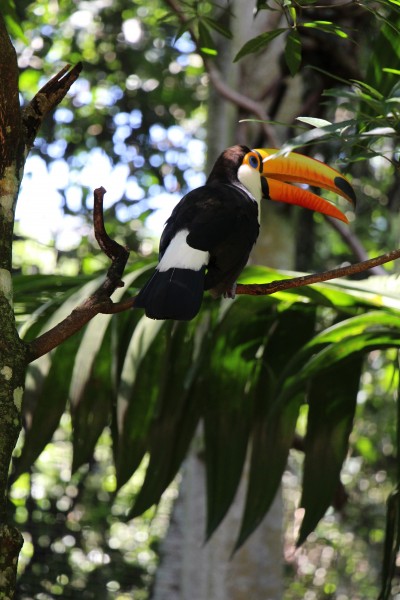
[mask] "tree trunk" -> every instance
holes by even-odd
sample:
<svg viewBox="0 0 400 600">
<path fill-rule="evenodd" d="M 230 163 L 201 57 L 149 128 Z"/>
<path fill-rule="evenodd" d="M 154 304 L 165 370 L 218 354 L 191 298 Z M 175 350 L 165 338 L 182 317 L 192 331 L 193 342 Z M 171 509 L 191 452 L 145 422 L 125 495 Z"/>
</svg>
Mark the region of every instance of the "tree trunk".
<svg viewBox="0 0 400 600">
<path fill-rule="evenodd" d="M 229 512 L 210 540 L 205 545 L 206 500 L 204 464 L 197 454 L 192 453 L 185 463 L 179 497 L 174 507 L 170 527 L 162 547 L 161 564 L 157 572 L 152 600 L 245 600 L 252 598 L 259 600 L 279 600 L 283 594 L 282 562 L 283 554 L 282 523 L 282 499 L 279 491 L 267 516 L 239 551 L 231 557 L 240 525 L 246 493 L 247 463 L 238 492 Z M 260 97 L 267 84 L 279 75 L 277 60 L 278 50 L 274 45 L 266 60 L 254 61 L 254 56 L 240 64 L 232 63 L 232 59 L 240 47 L 250 38 L 266 30 L 266 23 L 262 21 L 260 31 L 255 31 L 251 3 L 244 4 L 241 0 L 237 0 L 235 13 L 239 18 L 233 20 L 235 48 L 225 41 L 223 48 L 218 55 L 218 67 L 225 81 L 234 89 L 247 94 L 252 98 Z M 259 125 L 238 124 L 240 117 L 238 110 L 220 97 L 215 90 L 211 89 L 209 103 L 207 173 L 220 152 L 233 143 L 243 143 L 252 147 L 260 137 Z M 261 217 L 261 233 L 252 257 L 252 262 L 283 268 L 293 268 L 294 254 L 293 226 L 287 212 L 267 202 Z M 265 19 L 276 19 L 276 13 L 268 13 Z M 262 63 L 262 75 L 257 70 L 255 63 Z M 269 27 L 277 27 L 276 23 L 269 23 Z"/>
<path fill-rule="evenodd" d="M 245 473 L 233 504 L 222 524 L 213 535 L 210 541 L 204 544 L 206 512 L 204 463 L 196 454 L 192 454 L 185 463 L 179 496 L 175 504 L 169 530 L 162 547 L 161 564 L 158 570 L 153 595 L 153 600 L 247 600 L 251 598 L 259 600 L 279 600 L 282 596 L 282 576 L 280 566 L 283 554 L 282 531 L 282 500 L 279 492 L 266 517 L 245 544 L 231 557 L 232 552 L 239 530 L 246 493 L 247 472 Z"/>
<path fill-rule="evenodd" d="M 13 451 L 21 429 L 21 405 L 26 365 L 25 347 L 18 335 L 16 330 L 12 302 L 12 284 L 11 271 L 12 241 L 15 205 L 21 179 L 22 165 L 22 126 L 18 95 L 18 71 L 16 55 L 6 31 L 3 19 L 0 13 L 0 198 L 0 390 L 0 598 L 14 598 L 17 561 L 23 540 L 19 532 L 6 522 L 8 471 Z"/>
<path fill-rule="evenodd" d="M 81 69 L 80 63 L 71 69 L 67 65 L 43 87 L 22 112 L 19 103 L 19 93 L 18 82 L 19 74 L 16 54 L 6 30 L 4 19 L 0 10 L 0 333 L 0 536 L 0 598 L 6 600 L 14 598 L 18 557 L 23 541 L 19 532 L 7 523 L 7 496 L 8 474 L 11 457 L 21 429 L 21 405 L 27 366 L 32 357 L 28 355 L 28 348 L 19 337 L 16 327 L 13 308 L 12 269 L 12 249 L 15 209 L 25 161 L 43 119 L 64 97 L 72 84 L 77 78 Z"/>
</svg>

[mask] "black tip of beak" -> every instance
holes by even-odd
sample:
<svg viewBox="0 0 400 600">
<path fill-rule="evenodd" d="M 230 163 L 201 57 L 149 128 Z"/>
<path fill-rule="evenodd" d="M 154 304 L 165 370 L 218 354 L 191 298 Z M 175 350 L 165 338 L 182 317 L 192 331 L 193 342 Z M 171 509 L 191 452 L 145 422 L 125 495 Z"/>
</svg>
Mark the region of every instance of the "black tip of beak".
<svg viewBox="0 0 400 600">
<path fill-rule="evenodd" d="M 334 178 L 334 183 L 338 189 L 340 189 L 349 199 L 353 204 L 355 207 L 356 203 L 356 196 L 354 191 L 350 184 L 343 178 L 339 176 L 338 176 Z"/>
<path fill-rule="evenodd" d="M 261 182 L 262 194 L 264 198 L 269 198 L 269 188 L 267 180 L 263 177 L 261 177 Z"/>
</svg>

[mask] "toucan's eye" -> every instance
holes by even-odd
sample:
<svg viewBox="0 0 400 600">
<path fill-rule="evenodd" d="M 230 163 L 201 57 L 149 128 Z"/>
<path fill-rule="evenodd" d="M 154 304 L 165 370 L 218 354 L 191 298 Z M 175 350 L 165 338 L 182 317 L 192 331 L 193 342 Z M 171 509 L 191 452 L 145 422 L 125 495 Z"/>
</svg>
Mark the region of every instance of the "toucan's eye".
<svg viewBox="0 0 400 600">
<path fill-rule="evenodd" d="M 257 155 L 253 154 L 249 154 L 248 157 L 248 163 L 251 167 L 255 169 L 259 169 L 259 159 Z"/>
</svg>

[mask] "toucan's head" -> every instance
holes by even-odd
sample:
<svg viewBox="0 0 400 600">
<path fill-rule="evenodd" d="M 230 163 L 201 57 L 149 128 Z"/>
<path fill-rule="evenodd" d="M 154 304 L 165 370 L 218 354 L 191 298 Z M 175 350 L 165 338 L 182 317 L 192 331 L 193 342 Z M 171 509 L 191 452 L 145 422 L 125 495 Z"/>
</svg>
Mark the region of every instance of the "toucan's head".
<svg viewBox="0 0 400 600">
<path fill-rule="evenodd" d="M 263 197 L 276 201 L 298 205 L 339 219 L 347 223 L 348 219 L 336 206 L 306 189 L 291 184 L 298 183 L 333 191 L 355 205 L 356 201 L 355 193 L 349 181 L 334 169 L 319 161 L 297 153 L 291 152 L 285 155 L 274 156 L 280 151 L 276 149 L 251 149 L 242 145 L 237 145 L 229 148 L 223 152 L 217 160 L 208 179 L 207 183 L 227 181 L 229 183 L 243 184 L 258 202 Z"/>
</svg>

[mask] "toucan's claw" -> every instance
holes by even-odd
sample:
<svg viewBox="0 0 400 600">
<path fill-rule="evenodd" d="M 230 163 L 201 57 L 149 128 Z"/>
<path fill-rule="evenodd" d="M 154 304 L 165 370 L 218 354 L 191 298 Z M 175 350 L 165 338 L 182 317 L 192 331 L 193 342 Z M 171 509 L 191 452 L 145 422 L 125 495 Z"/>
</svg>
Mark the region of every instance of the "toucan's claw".
<svg viewBox="0 0 400 600">
<path fill-rule="evenodd" d="M 223 295 L 224 295 L 224 298 L 235 299 L 236 295 L 236 293 L 237 283 L 235 282 L 231 287 L 231 288 L 225 291 Z"/>
</svg>

